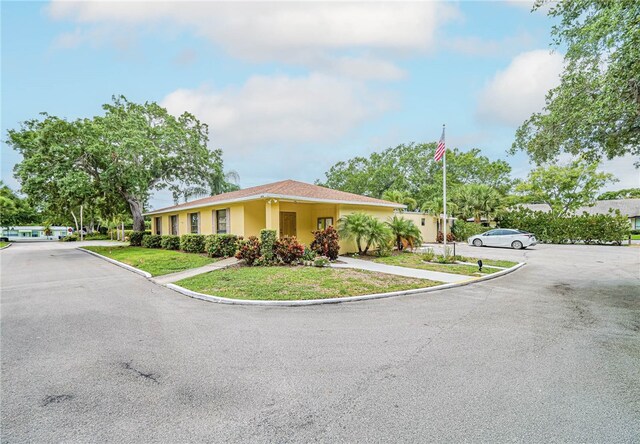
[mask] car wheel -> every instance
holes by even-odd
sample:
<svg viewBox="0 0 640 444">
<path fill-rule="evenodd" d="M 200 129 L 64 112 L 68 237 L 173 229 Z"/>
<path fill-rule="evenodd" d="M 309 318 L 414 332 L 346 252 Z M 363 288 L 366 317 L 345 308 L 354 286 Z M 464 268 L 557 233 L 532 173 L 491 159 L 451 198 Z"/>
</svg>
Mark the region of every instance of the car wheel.
<svg viewBox="0 0 640 444">
<path fill-rule="evenodd" d="M 474 239 L 473 244 L 473 245 L 477 247 L 481 247 L 483 244 L 481 240 L 479 239 Z"/>
<path fill-rule="evenodd" d="M 514 241 L 513 243 L 512 241 L 511 247 L 514 249 L 522 249 L 523 247 L 523 246 L 522 242 L 518 241 Z"/>
</svg>

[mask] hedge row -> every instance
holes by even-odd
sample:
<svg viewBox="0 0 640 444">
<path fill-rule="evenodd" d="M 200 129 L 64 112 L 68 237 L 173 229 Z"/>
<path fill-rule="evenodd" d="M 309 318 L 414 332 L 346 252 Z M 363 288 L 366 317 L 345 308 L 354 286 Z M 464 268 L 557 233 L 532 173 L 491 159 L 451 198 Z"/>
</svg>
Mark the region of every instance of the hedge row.
<svg viewBox="0 0 640 444">
<path fill-rule="evenodd" d="M 211 257 L 230 257 L 234 256 L 238 248 L 238 242 L 242 239 L 235 235 L 227 234 L 202 235 L 196 234 L 186 234 L 181 236 L 173 235 L 155 235 L 139 232 L 133 232 L 129 239 L 132 246 L 140 246 L 148 248 L 160 248 L 168 250 L 181 250 L 191 253 L 206 253 Z M 143 234 L 138 237 L 138 233 Z"/>
<path fill-rule="evenodd" d="M 533 233 L 539 241 L 558 244 L 582 242 L 589 244 L 605 244 L 609 243 L 620 244 L 629 237 L 630 227 L 627 216 L 621 215 L 619 211 L 614 212 L 610 211 L 609 214 L 589 214 L 585 212 L 581 215 L 564 217 L 556 217 L 548 213 L 521 208 L 507 213 L 500 218 L 499 223 L 500 227 L 524 230 Z"/>
</svg>

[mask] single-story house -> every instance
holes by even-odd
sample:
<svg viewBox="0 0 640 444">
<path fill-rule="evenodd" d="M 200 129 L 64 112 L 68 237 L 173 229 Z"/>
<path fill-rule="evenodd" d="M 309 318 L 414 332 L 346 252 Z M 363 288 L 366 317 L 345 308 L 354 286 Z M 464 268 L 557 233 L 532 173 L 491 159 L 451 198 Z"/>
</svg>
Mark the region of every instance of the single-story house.
<svg viewBox="0 0 640 444">
<path fill-rule="evenodd" d="M 574 211 L 573 214 L 580 215 L 584 212 L 591 214 L 608 214 L 610 210 L 614 211 L 619 210 L 621 214 L 628 217 L 632 229 L 640 229 L 640 198 L 634 198 L 630 199 L 621 199 L 601 200 L 595 201 L 592 206 L 583 206 Z M 519 206 L 535 211 L 550 212 L 552 208 L 547 204 L 520 204 Z"/>
<path fill-rule="evenodd" d="M 51 234 L 47 237 L 44 232 L 45 228 L 44 226 L 13 226 L 9 227 L 0 227 L 0 237 L 7 238 L 11 241 L 22 240 L 56 240 L 66 236 L 71 233 L 72 229 L 70 227 L 58 226 L 50 226 Z"/>
<path fill-rule="evenodd" d="M 364 212 L 384 221 L 388 220 L 394 213 L 405 209 L 405 205 L 292 180 L 286 180 L 269 184 L 216 195 L 173 206 L 151 211 L 145 214 L 152 217 L 152 233 L 157 234 L 167 234 L 180 235 L 190 233 L 201 234 L 228 233 L 246 237 L 259 235 L 260 229 L 275 229 L 279 237 L 296 236 L 300 242 L 308 246 L 313 240 L 313 231 L 335 225 L 341 217 L 356 212 Z M 354 244 L 341 240 L 341 248 L 343 252 L 355 251 Z M 428 223 L 433 225 L 435 218 L 431 218 Z"/>
</svg>

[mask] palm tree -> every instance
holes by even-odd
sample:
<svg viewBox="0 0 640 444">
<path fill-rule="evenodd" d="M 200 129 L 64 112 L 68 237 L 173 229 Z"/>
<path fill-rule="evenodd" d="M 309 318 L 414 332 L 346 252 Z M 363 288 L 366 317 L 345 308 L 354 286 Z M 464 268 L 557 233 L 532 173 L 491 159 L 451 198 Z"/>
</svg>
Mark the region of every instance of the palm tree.
<svg viewBox="0 0 640 444">
<path fill-rule="evenodd" d="M 173 195 L 174 203 L 177 205 L 181 199 L 186 202 L 193 198 L 198 198 L 215 195 L 240 189 L 239 185 L 240 176 L 236 171 L 231 170 L 224 174 L 214 173 L 206 180 L 207 185 L 195 185 L 184 188 L 178 192 L 174 192 Z"/>
<path fill-rule="evenodd" d="M 387 190 L 382 194 L 382 199 L 393 202 L 401 203 L 402 204 L 407 205 L 408 210 L 415 210 L 418 206 L 418 202 L 407 193 L 399 190 Z"/>
<path fill-rule="evenodd" d="M 383 222 L 371 216 L 368 216 L 368 220 L 366 236 L 366 245 L 363 254 L 366 255 L 370 247 L 375 246 L 381 247 L 383 245 L 388 245 L 391 237 L 391 233 L 387 225 Z"/>
<path fill-rule="evenodd" d="M 382 222 L 370 215 L 363 213 L 353 213 L 342 217 L 338 221 L 338 233 L 343 238 L 355 241 L 360 255 L 366 255 L 372 246 L 379 246 L 389 242 L 391 233 L 388 227 Z M 363 250 L 362 246 L 362 242 L 366 242 Z"/>
<path fill-rule="evenodd" d="M 386 223 L 395 238 L 396 247 L 399 251 L 403 251 L 404 246 L 405 241 L 410 248 L 413 249 L 414 245 L 422 242 L 422 238 L 420 230 L 412 221 L 395 215 L 386 222 Z"/>
<path fill-rule="evenodd" d="M 363 251 L 361 243 L 363 239 L 366 239 L 369 221 L 368 220 L 369 216 L 364 213 L 353 213 L 342 217 L 338 221 L 338 232 L 340 237 L 351 240 L 354 240 L 357 246 L 359 255 L 363 253 Z"/>
<path fill-rule="evenodd" d="M 430 200 L 423 203 L 421 210 L 428 213 L 438 216 L 442 215 L 444 211 L 443 205 L 443 201 L 442 197 L 435 197 Z M 457 205 L 453 202 L 447 199 L 447 213 L 451 214 L 457 212 Z"/>
</svg>

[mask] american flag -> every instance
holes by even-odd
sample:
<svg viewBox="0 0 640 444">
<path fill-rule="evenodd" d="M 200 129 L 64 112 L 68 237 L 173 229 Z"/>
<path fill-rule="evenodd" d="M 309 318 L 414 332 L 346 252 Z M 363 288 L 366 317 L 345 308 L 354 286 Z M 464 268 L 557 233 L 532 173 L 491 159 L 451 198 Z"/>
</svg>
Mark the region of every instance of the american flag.
<svg viewBox="0 0 640 444">
<path fill-rule="evenodd" d="M 436 162 L 440 161 L 444 155 L 446 150 L 445 145 L 445 131 L 443 127 L 442 135 L 438 143 L 434 158 Z"/>
</svg>

